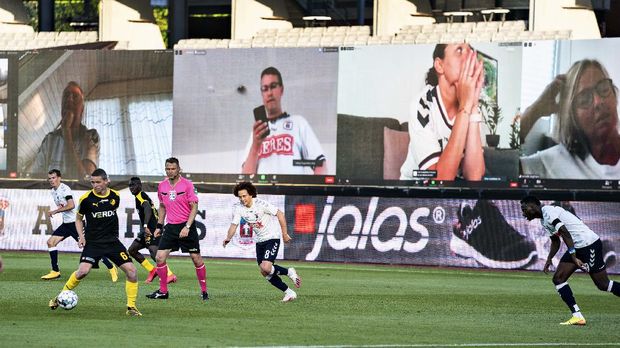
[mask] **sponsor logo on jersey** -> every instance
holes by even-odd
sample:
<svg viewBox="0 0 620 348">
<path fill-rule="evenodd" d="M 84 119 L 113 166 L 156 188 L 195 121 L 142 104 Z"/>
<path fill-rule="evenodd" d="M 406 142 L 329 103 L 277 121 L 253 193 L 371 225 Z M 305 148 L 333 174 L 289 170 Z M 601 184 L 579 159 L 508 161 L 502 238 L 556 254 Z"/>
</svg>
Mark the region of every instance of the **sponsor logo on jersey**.
<svg viewBox="0 0 620 348">
<path fill-rule="evenodd" d="M 289 134 L 281 134 L 266 138 L 263 142 L 259 154 L 259 158 L 265 158 L 275 154 L 276 155 L 288 155 L 292 156 L 293 154 L 294 137 Z"/>
<path fill-rule="evenodd" d="M 111 211 L 105 211 L 95 212 L 91 212 L 92 217 L 97 219 L 102 218 L 106 218 L 111 217 L 115 215 L 115 213 L 112 209 Z"/>
<path fill-rule="evenodd" d="M 244 218 L 241 218 L 241 220 L 239 226 L 239 244 L 246 245 L 251 244 L 253 243 L 253 239 L 254 231 L 252 225 L 247 222 Z"/>
</svg>

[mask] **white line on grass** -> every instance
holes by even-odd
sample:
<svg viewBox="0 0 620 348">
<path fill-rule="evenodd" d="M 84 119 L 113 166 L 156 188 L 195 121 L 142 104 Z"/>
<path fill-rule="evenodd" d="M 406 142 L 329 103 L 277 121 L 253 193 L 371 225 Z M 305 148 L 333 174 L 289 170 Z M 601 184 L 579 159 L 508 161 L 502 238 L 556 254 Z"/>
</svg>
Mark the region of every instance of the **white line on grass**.
<svg viewBox="0 0 620 348">
<path fill-rule="evenodd" d="M 392 345 L 322 345 L 300 346 L 268 346 L 274 348 L 387 348 L 410 347 L 512 347 L 519 346 L 536 347 L 543 346 L 541 347 L 556 346 L 578 346 L 582 347 L 587 346 L 620 346 L 620 342 L 612 343 L 580 343 L 570 342 L 542 343 L 539 342 L 535 343 L 466 343 L 444 344 L 406 344 L 400 345 L 396 344 Z M 235 347 L 238 348 L 249 348 L 247 347 Z"/>
</svg>

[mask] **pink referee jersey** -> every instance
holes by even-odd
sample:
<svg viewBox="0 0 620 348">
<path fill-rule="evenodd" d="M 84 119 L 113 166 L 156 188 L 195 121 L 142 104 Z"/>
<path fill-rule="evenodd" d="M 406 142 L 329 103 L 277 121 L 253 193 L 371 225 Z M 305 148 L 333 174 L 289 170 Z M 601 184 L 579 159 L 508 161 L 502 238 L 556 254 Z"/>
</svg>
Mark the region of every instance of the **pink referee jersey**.
<svg viewBox="0 0 620 348">
<path fill-rule="evenodd" d="M 179 181 L 173 186 L 170 183 L 168 179 L 161 182 L 158 187 L 158 197 L 160 204 L 163 204 L 166 210 L 166 222 L 170 224 L 179 224 L 187 222 L 191 211 L 191 202 L 198 203 L 198 199 L 193 184 L 190 180 L 180 177 Z"/>
</svg>

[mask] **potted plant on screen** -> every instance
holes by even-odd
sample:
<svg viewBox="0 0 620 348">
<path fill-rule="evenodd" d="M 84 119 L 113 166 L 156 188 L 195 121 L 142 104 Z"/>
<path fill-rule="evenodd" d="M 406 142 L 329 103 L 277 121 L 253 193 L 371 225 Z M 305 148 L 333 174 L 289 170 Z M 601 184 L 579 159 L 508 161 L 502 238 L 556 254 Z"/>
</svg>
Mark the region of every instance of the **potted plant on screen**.
<svg viewBox="0 0 620 348">
<path fill-rule="evenodd" d="M 499 143 L 500 137 L 497 133 L 498 127 L 503 118 L 502 111 L 500 107 L 497 104 L 484 102 L 481 106 L 481 110 L 484 117 L 484 121 L 486 125 L 489 130 L 489 134 L 486 135 L 486 141 L 488 146 L 493 148 L 497 147 Z"/>
</svg>

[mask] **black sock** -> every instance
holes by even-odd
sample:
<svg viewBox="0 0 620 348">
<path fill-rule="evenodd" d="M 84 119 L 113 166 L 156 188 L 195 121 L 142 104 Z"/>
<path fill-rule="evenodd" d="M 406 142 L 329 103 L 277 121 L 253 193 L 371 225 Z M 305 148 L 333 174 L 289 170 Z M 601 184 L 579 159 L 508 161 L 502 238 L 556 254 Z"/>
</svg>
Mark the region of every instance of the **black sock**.
<svg viewBox="0 0 620 348">
<path fill-rule="evenodd" d="M 277 265 L 274 264 L 273 266 L 275 270 L 275 274 L 278 275 L 288 275 L 288 269 L 281 266 Z"/>
<path fill-rule="evenodd" d="M 620 296 L 620 283 L 613 281 L 610 280 L 611 286 L 610 292 L 617 296 Z"/>
<path fill-rule="evenodd" d="M 112 263 L 105 257 L 104 256 L 101 260 L 105 265 L 108 269 L 112 269 L 113 267 Z"/>
<path fill-rule="evenodd" d="M 58 261 L 58 251 L 56 250 L 52 250 L 50 251 L 49 251 L 51 262 L 52 270 L 54 271 L 59 272 Z"/>
<path fill-rule="evenodd" d="M 286 291 L 288 288 L 288 287 L 282 280 L 278 275 L 274 274 L 270 276 L 270 277 L 268 280 L 271 284 L 277 288 L 282 291 Z"/>
<path fill-rule="evenodd" d="M 557 285 L 556 288 L 562 299 L 566 304 L 568 306 L 572 313 L 578 312 L 579 311 L 579 307 L 577 306 L 576 301 L 573 295 L 573 293 L 568 283 L 564 283 L 559 289 Z"/>
</svg>

